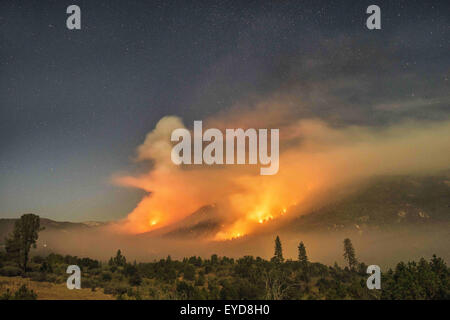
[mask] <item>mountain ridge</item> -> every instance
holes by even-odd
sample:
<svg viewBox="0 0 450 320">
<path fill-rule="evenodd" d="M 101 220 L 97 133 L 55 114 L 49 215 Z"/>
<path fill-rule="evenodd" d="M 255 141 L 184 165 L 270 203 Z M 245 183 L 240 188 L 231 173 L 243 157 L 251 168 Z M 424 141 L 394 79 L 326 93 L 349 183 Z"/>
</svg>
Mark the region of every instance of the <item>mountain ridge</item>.
<svg viewBox="0 0 450 320">
<path fill-rule="evenodd" d="M 326 204 L 297 217 L 287 219 L 278 226 L 281 230 L 296 232 L 334 231 L 349 228 L 359 231 L 384 229 L 394 227 L 412 225 L 427 225 L 437 223 L 450 223 L 450 177 L 446 174 L 439 176 L 393 176 L 375 177 L 365 184 L 360 186 L 358 190 L 343 198 Z M 195 238 L 212 235 L 219 230 L 222 220 L 214 204 L 200 208 L 187 217 L 173 225 L 145 233 L 139 236 L 161 236 L 169 238 Z M 48 231 L 62 231 L 87 230 L 107 226 L 110 222 L 87 221 L 81 222 L 56 221 L 48 218 L 41 218 L 41 225 Z M 12 231 L 16 218 L 0 218 L 0 244 L 8 233 Z"/>
</svg>

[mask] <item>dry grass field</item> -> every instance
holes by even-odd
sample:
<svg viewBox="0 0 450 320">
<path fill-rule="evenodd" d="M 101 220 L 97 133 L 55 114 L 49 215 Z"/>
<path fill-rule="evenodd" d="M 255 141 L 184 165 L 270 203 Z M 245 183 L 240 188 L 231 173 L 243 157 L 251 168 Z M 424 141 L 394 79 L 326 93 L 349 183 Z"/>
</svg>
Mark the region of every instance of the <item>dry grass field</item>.
<svg viewBox="0 0 450 320">
<path fill-rule="evenodd" d="M 46 282 L 40 282 L 32 281 L 28 279 L 20 277 L 8 277 L 0 276 L 0 295 L 4 294 L 8 288 L 13 292 L 19 289 L 24 284 L 30 289 L 32 289 L 37 295 L 38 300 L 112 300 L 115 298 L 111 295 L 104 294 L 102 289 L 98 289 L 95 291 L 90 291 L 92 289 L 68 290 L 65 283 L 57 284 Z"/>
</svg>

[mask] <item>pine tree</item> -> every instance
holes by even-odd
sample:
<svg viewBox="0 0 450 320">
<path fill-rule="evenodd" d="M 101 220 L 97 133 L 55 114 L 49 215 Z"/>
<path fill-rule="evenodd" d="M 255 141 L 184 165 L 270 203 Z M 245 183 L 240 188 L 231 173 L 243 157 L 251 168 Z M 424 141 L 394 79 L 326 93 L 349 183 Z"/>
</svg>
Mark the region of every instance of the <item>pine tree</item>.
<svg viewBox="0 0 450 320">
<path fill-rule="evenodd" d="M 356 266 L 357 266 L 358 262 L 356 258 L 355 251 L 352 244 L 351 240 L 348 238 L 347 237 L 344 241 L 344 257 L 346 260 L 348 264 L 350 270 L 355 270 Z"/>
<path fill-rule="evenodd" d="M 306 253 L 306 249 L 303 242 L 300 242 L 298 248 L 298 259 L 300 264 L 301 272 L 301 279 L 304 281 L 309 282 L 309 277 L 308 262 L 308 258 Z"/>
<path fill-rule="evenodd" d="M 308 262 L 308 258 L 306 253 L 306 249 L 303 242 L 300 242 L 299 246 L 298 247 L 298 261 L 299 261 L 301 265 L 303 270 L 307 270 L 306 269 Z"/>
<path fill-rule="evenodd" d="M 30 250 L 33 246 L 35 249 L 39 231 L 44 230 L 40 226 L 40 217 L 33 214 L 24 214 L 16 221 L 11 235 L 6 238 L 5 249 L 11 260 L 16 260 L 25 273 L 26 272 L 28 263 Z"/>
<path fill-rule="evenodd" d="M 116 256 L 113 260 L 115 266 L 125 266 L 126 264 L 126 260 L 125 256 L 123 256 L 120 249 L 119 249 L 116 254 Z"/>
<path fill-rule="evenodd" d="M 280 263 L 284 261 L 282 250 L 282 245 L 279 236 L 277 236 L 275 242 L 275 250 L 273 260 L 274 261 L 278 263 Z"/>
</svg>

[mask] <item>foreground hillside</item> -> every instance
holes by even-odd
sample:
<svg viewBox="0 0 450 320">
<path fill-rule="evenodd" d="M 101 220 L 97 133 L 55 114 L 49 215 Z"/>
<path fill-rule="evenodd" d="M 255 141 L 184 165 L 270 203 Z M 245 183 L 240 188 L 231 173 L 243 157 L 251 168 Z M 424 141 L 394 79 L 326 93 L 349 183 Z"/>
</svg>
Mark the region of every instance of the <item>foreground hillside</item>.
<svg viewBox="0 0 450 320">
<path fill-rule="evenodd" d="M 300 243 L 298 260 L 287 260 L 283 258 L 282 244 L 277 236 L 275 243 L 275 253 L 272 259 L 266 260 L 259 257 L 247 256 L 237 259 L 213 255 L 207 259 L 194 256 L 180 260 L 172 260 L 170 256 L 165 259 L 148 263 L 130 263 L 120 251 L 106 263 L 91 259 L 53 254 L 44 257 L 34 256 L 25 271 L 4 252 L 0 253 L 0 299 L 137 299 L 230 299 L 234 300 L 247 299 L 293 300 L 305 299 L 450 299 L 450 270 L 442 259 L 434 256 L 429 260 L 421 259 L 416 262 L 399 262 L 395 268 L 382 270 L 382 290 L 369 290 L 366 284 L 367 276 L 367 265 L 359 260 L 349 239 L 344 240 L 344 251 L 346 258 L 346 266 L 341 266 L 336 263 L 332 266 L 310 262 L 304 244 Z M 68 290 L 65 285 L 67 277 L 66 270 L 67 266 L 76 264 L 81 268 L 81 290 Z"/>
<path fill-rule="evenodd" d="M 393 269 L 382 266 L 375 260 L 371 259 L 370 265 L 377 264 L 382 284 L 382 290 L 371 290 L 367 285 L 367 264 L 357 254 L 352 242 L 348 237 L 335 243 L 342 246 L 339 254 L 343 257 L 344 267 L 336 262 L 332 266 L 310 261 L 310 253 L 307 249 L 305 243 L 297 238 L 297 259 L 285 259 L 282 242 L 277 234 L 275 241 L 275 250 L 270 260 L 248 255 L 238 258 L 220 257 L 215 253 L 208 258 L 197 256 L 186 257 L 181 260 L 173 260 L 170 256 L 151 262 L 130 263 L 120 250 L 107 263 L 91 258 L 57 254 L 52 252 L 46 255 L 31 251 L 38 239 L 41 230 L 40 217 L 33 214 L 24 214 L 15 224 L 13 231 L 6 240 L 4 249 L 0 250 L 0 276 L 9 277 L 0 282 L 0 299 L 12 300 L 44 298 L 49 299 L 105 299 L 109 294 L 118 299 L 219 299 L 227 300 L 254 299 L 410 299 L 450 299 L 450 270 L 443 259 L 433 255 L 430 261 L 421 258 L 417 261 L 399 262 Z M 68 266 L 77 266 L 83 290 L 75 292 L 64 287 L 68 276 L 66 272 Z M 315 248 L 310 251 L 314 254 Z"/>
</svg>

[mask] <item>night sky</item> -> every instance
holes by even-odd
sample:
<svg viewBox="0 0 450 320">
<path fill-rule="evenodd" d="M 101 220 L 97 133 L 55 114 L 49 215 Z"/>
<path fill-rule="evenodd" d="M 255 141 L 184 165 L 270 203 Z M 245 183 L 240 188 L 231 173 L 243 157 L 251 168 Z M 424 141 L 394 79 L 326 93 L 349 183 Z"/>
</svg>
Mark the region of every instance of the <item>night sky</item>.
<svg viewBox="0 0 450 320">
<path fill-rule="evenodd" d="M 18 1 L 0 0 L 0 218 L 17 217 L 28 211 L 56 220 L 109 220 L 123 218 L 131 211 L 142 196 L 141 192 L 114 185 L 110 177 L 119 172 L 138 172 L 146 168 L 132 161 L 138 147 L 160 118 L 167 115 L 179 115 L 187 126 L 243 101 L 250 105 L 275 94 L 293 91 L 308 108 L 302 111 L 305 117 L 318 117 L 338 127 L 353 124 L 381 126 L 407 119 L 433 120 L 449 118 L 450 111 L 449 73 L 450 69 L 450 1 L 444 1 L 232 1 L 138 1 L 128 0 L 50 1 Z M 382 29 L 370 31 L 365 26 L 367 7 L 372 4 L 381 6 Z M 81 30 L 67 30 L 66 7 L 75 3 L 81 7 Z"/>
</svg>

